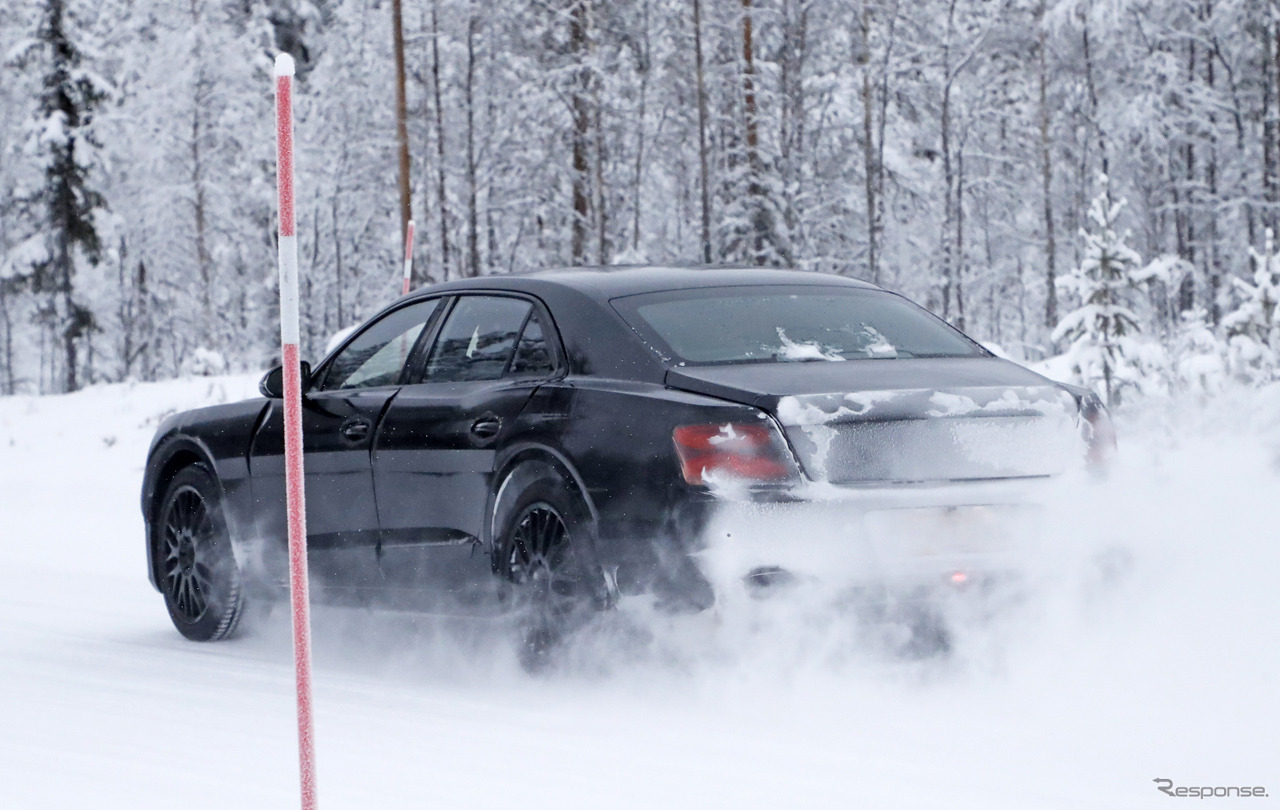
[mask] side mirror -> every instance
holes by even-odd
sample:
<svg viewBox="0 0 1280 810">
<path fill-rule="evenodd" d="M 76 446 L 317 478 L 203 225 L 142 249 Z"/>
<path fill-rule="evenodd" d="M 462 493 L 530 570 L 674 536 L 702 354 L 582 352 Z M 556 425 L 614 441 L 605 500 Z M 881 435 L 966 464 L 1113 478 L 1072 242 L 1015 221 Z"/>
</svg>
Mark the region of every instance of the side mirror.
<svg viewBox="0 0 1280 810">
<path fill-rule="evenodd" d="M 268 399 L 283 399 L 283 366 L 276 366 L 264 375 L 259 385 L 259 392 Z M 304 395 L 311 389 L 311 368 L 309 362 L 303 361 L 300 364 L 301 388 Z"/>
</svg>

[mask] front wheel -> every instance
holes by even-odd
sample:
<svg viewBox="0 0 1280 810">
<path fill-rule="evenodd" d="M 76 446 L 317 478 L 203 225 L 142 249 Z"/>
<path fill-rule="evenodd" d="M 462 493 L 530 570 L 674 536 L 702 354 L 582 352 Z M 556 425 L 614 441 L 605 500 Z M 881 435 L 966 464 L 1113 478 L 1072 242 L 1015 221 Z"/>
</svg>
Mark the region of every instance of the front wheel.
<svg viewBox="0 0 1280 810">
<path fill-rule="evenodd" d="M 203 466 L 193 465 L 180 471 L 168 485 L 153 530 L 154 569 L 172 622 L 186 638 L 197 641 L 216 641 L 230 636 L 236 628 L 244 607 L 243 589 L 221 505 L 216 480 Z"/>
</svg>

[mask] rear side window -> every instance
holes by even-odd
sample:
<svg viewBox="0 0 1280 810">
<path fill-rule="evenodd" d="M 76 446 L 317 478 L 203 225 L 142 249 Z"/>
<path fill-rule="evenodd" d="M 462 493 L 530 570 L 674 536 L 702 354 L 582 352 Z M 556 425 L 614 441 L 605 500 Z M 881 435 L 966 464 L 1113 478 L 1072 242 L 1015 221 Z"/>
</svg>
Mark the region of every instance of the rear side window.
<svg viewBox="0 0 1280 810">
<path fill-rule="evenodd" d="M 672 357 L 691 364 L 717 364 L 984 356 L 986 352 L 949 325 L 899 296 L 883 291 L 835 287 L 745 286 L 683 290 L 614 298 L 613 305 L 633 328 Z"/>
<path fill-rule="evenodd" d="M 426 364 L 425 382 L 449 382 L 494 380 L 501 378 L 513 355 L 522 326 L 532 307 L 527 301 L 507 297 L 471 295 L 460 297 L 442 327 Z"/>
<path fill-rule="evenodd" d="M 520 339 L 508 374 L 518 376 L 537 376 L 548 375 L 554 371 L 554 360 L 538 313 L 535 308 L 530 313 Z"/>
</svg>

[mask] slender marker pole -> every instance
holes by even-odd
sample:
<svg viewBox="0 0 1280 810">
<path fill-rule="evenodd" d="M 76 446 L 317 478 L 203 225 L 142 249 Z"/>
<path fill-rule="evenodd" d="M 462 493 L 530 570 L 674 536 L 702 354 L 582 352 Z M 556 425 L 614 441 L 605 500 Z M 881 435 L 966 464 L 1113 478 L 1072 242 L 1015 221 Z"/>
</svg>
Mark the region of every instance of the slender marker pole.
<svg viewBox="0 0 1280 810">
<path fill-rule="evenodd" d="M 403 273 L 403 284 L 402 295 L 409 294 L 411 283 L 412 263 L 414 239 L 414 222 L 411 218 L 407 224 Z"/>
<path fill-rule="evenodd" d="M 298 262 L 295 229 L 292 94 L 294 63 L 290 55 L 281 53 L 275 60 L 277 127 L 277 175 L 279 214 L 278 256 L 284 397 L 285 459 L 292 622 L 294 649 L 301 787 L 302 810 L 316 810 L 316 788 L 312 705 L 309 597 L 305 511 L 299 344 Z"/>
</svg>

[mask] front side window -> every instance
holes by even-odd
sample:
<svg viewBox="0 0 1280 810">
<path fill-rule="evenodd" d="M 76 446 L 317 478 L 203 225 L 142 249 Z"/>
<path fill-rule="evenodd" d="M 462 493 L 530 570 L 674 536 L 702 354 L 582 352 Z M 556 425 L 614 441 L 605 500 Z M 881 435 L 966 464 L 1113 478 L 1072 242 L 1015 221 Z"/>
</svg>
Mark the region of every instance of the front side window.
<svg viewBox="0 0 1280 810">
<path fill-rule="evenodd" d="M 531 309 L 530 302 L 515 298 L 494 296 L 470 295 L 460 297 L 444 323 L 427 362 L 425 382 L 453 382 L 495 380 L 501 378 L 512 356 L 522 327 Z"/>
<path fill-rule="evenodd" d="M 393 385 L 399 382 L 401 373 L 420 335 L 439 304 L 439 299 L 431 299 L 398 309 L 386 315 L 363 331 L 332 360 L 325 375 L 322 390 L 343 390 Z"/>
</svg>

